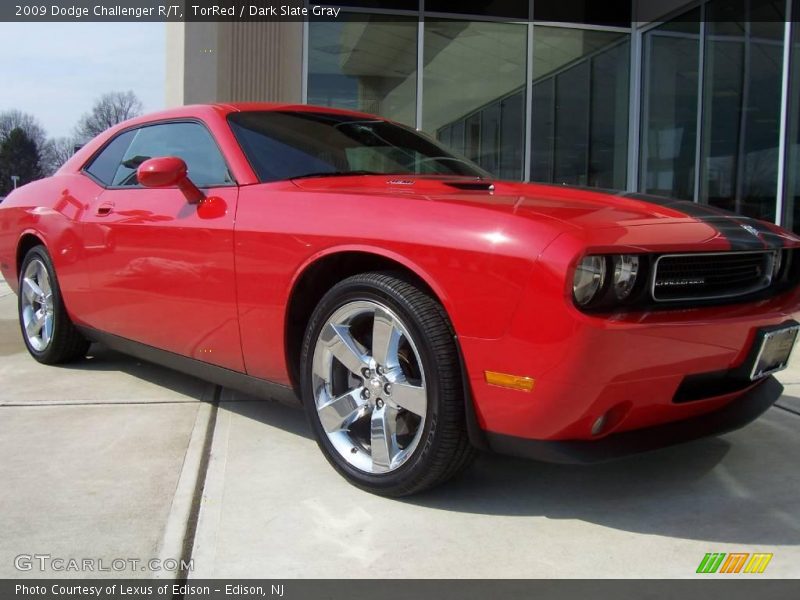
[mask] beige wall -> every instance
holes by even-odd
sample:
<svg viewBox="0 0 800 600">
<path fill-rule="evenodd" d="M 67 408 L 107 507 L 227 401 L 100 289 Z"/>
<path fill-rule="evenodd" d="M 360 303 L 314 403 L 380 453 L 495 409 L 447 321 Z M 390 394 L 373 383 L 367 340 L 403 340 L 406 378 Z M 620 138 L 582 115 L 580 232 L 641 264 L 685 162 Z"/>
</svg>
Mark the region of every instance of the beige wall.
<svg viewBox="0 0 800 600">
<path fill-rule="evenodd" d="M 273 22 L 255 23 L 168 23 L 167 31 L 166 105 L 171 106 L 198 103 L 243 101 L 300 102 L 302 98 L 302 23 L 277 23 Z"/>
</svg>

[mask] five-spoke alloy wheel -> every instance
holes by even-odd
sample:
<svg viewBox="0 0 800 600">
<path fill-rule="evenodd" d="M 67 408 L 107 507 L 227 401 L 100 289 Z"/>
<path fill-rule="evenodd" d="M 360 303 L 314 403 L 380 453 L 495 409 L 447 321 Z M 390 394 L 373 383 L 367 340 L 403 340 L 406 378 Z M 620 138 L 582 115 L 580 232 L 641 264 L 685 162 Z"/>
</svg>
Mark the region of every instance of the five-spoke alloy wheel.
<svg viewBox="0 0 800 600">
<path fill-rule="evenodd" d="M 65 308 L 51 258 L 44 247 L 39 245 L 30 249 L 23 259 L 20 270 L 18 302 L 19 318 L 23 339 L 30 353 L 37 361 L 47 364 L 56 364 L 70 361 L 84 356 L 90 344 L 77 330 L 70 319 Z"/>
<path fill-rule="evenodd" d="M 53 295 L 49 275 L 45 266 L 41 259 L 37 257 L 30 260 L 22 274 L 20 294 L 20 314 L 23 330 L 27 343 L 38 352 L 44 352 L 52 341 L 54 318 Z"/>
<path fill-rule="evenodd" d="M 318 416 L 331 444 L 348 463 L 367 473 L 383 473 L 397 469 L 412 455 L 420 440 L 427 411 L 427 395 L 424 370 L 417 350 L 403 321 L 387 307 L 373 301 L 356 301 L 344 305 L 328 318 L 317 339 L 313 360 L 312 384 Z"/>
<path fill-rule="evenodd" d="M 352 277 L 336 285 L 323 298 L 312 316 L 303 345 L 304 403 L 321 448 L 335 468 L 353 483 L 372 492 L 392 496 L 411 494 L 433 486 L 452 476 L 468 463 L 472 453 L 465 431 L 463 415 L 464 401 L 459 362 L 453 333 L 442 308 L 435 300 L 412 283 L 390 274 L 369 273 Z"/>
</svg>

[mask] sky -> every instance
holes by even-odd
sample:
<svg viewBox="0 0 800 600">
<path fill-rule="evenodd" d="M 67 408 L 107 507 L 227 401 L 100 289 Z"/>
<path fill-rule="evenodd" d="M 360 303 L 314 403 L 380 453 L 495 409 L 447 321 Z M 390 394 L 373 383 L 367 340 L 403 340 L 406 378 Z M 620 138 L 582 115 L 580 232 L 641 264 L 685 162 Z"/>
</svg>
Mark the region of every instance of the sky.
<svg viewBox="0 0 800 600">
<path fill-rule="evenodd" d="M 18 23 L 2 22 L 0 26 L 0 112 L 15 108 L 31 114 L 38 119 L 49 137 L 69 136 L 81 115 L 89 111 L 95 99 L 106 92 L 132 90 L 143 103 L 145 113 L 164 108 L 165 66 L 165 23 Z"/>
</svg>

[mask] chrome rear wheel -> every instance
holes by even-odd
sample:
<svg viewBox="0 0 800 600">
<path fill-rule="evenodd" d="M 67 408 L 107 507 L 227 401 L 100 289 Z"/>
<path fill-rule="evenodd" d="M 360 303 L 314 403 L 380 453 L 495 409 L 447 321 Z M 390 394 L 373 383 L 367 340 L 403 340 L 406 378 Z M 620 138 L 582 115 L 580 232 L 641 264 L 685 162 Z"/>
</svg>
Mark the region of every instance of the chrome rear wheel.
<svg viewBox="0 0 800 600">
<path fill-rule="evenodd" d="M 30 354 L 38 361 L 45 364 L 57 364 L 71 361 L 85 356 L 90 344 L 76 328 L 66 310 L 60 289 L 56 272 L 48 252 L 43 245 L 35 245 L 27 251 L 21 265 L 18 283 L 18 315 L 23 340 Z"/>
<path fill-rule="evenodd" d="M 29 345 L 38 352 L 44 352 L 49 346 L 53 336 L 55 315 L 54 314 L 53 293 L 50 278 L 44 263 L 39 258 L 34 258 L 27 265 L 22 276 L 20 294 L 21 316 L 24 334 Z"/>
</svg>

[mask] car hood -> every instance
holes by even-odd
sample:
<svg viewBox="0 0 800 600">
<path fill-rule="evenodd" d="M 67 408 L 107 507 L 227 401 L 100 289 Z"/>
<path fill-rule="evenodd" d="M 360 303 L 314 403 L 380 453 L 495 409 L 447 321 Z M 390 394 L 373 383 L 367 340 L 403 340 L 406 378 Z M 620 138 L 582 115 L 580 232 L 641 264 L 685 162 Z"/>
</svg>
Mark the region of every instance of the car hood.
<svg viewBox="0 0 800 600">
<path fill-rule="evenodd" d="M 326 177 L 294 180 L 295 185 L 307 191 L 370 195 L 377 197 L 407 198 L 443 203 L 465 204 L 539 220 L 558 221 L 564 228 L 585 231 L 619 228 L 636 233 L 632 237 L 641 238 L 649 235 L 631 228 L 645 227 L 648 233 L 672 231 L 674 237 L 674 228 L 661 226 L 680 224 L 697 226 L 698 233 L 712 231 L 715 237 L 724 239 L 730 249 L 751 250 L 800 244 L 799 237 L 773 224 L 697 203 L 658 196 L 555 185 L 496 182 L 460 177 L 427 177 L 376 175 L 353 177 Z"/>
</svg>

